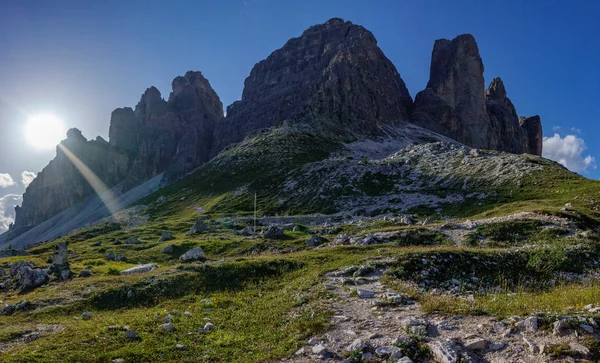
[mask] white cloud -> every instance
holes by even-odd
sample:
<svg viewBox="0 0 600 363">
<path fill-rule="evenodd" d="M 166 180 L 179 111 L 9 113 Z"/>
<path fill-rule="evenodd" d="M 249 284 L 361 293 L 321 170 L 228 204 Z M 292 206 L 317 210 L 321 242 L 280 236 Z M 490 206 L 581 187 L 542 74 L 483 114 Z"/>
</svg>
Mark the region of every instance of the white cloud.
<svg viewBox="0 0 600 363">
<path fill-rule="evenodd" d="M 14 208 L 21 203 L 22 199 L 22 195 L 12 194 L 8 194 L 0 198 L 0 233 L 4 233 L 8 229 L 10 224 L 14 222 L 15 212 Z"/>
<path fill-rule="evenodd" d="M 586 172 L 590 169 L 596 169 L 597 165 L 594 157 L 590 155 L 583 156 L 583 154 L 587 147 L 584 140 L 574 135 L 566 135 L 563 139 L 559 134 L 555 134 L 551 137 L 543 137 L 543 157 L 553 160 L 558 162 L 570 170 L 576 172 Z"/>
<path fill-rule="evenodd" d="M 582 131 L 583 130 L 573 127 L 572 126 L 570 130 L 575 133 L 581 135 Z"/>
<path fill-rule="evenodd" d="M 23 185 L 24 185 L 26 189 L 32 181 L 36 178 L 37 174 L 34 172 L 29 171 L 25 171 L 21 173 L 21 181 Z"/>
<path fill-rule="evenodd" d="M 557 132 L 558 132 L 563 128 L 560 126 L 553 126 L 552 129 L 552 131 L 556 133 Z"/>
<path fill-rule="evenodd" d="M 9 187 L 15 185 L 15 183 L 10 174 L 6 173 L 0 173 L 0 188 L 4 188 Z"/>
</svg>

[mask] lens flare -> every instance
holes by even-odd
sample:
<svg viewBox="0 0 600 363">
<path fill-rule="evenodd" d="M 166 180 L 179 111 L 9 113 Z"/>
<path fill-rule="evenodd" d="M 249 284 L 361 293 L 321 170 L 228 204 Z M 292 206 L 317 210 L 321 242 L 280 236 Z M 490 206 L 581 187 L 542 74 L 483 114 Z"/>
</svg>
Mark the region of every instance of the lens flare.
<svg viewBox="0 0 600 363">
<path fill-rule="evenodd" d="M 51 114 L 38 114 L 29 118 L 24 128 L 24 134 L 29 144 L 34 147 L 41 149 L 53 149 L 61 140 L 65 138 L 66 132 L 66 128 L 64 122 L 56 116 Z"/>
</svg>

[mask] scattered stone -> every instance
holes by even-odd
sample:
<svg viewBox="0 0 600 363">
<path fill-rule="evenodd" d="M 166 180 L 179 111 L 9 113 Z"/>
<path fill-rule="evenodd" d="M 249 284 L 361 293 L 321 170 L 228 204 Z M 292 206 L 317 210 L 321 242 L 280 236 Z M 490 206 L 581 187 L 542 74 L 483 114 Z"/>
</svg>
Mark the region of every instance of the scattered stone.
<svg viewBox="0 0 600 363">
<path fill-rule="evenodd" d="M 206 261 L 206 257 L 201 247 L 198 247 L 191 249 L 179 257 L 180 262 L 189 262 L 198 261 L 202 262 Z"/>
<path fill-rule="evenodd" d="M 374 298 L 375 296 L 374 292 L 370 290 L 361 289 L 357 289 L 358 296 L 363 299 L 370 298 Z"/>
<path fill-rule="evenodd" d="M 121 358 L 116 358 L 118 359 L 114 359 L 113 358 L 112 363 L 125 363 L 125 359 Z"/>
<path fill-rule="evenodd" d="M 318 341 L 314 338 L 312 338 L 308 340 L 307 344 L 311 346 L 314 346 L 318 344 Z"/>
<path fill-rule="evenodd" d="M 524 330 L 530 332 L 536 332 L 538 329 L 538 319 L 535 317 L 528 317 L 528 318 L 519 322 L 517 322 L 514 327 L 520 330 Z"/>
<path fill-rule="evenodd" d="M 305 348 L 303 347 L 301 348 L 295 352 L 295 355 L 304 355 L 305 351 Z"/>
<path fill-rule="evenodd" d="M 60 280 L 67 280 L 73 277 L 73 274 L 70 270 L 68 255 L 67 242 L 61 242 L 54 246 L 53 260 L 52 258 L 53 263 L 50 268 L 50 273 Z"/>
<path fill-rule="evenodd" d="M 439 363 L 454 363 L 458 362 L 458 351 L 451 343 L 444 341 L 435 340 L 427 343 L 427 344 L 435 361 Z"/>
<path fill-rule="evenodd" d="M 80 271 L 79 276 L 81 278 L 91 277 L 93 274 L 91 270 L 85 269 Z"/>
<path fill-rule="evenodd" d="M 175 328 L 173 323 L 166 323 L 161 325 L 158 327 L 162 330 L 172 332 Z"/>
<path fill-rule="evenodd" d="M 536 342 L 531 339 L 527 338 L 528 337 L 523 337 L 522 339 L 526 344 L 529 350 L 532 354 L 538 354 L 540 351 L 539 347 Z"/>
<path fill-rule="evenodd" d="M 351 352 L 354 351 L 358 350 L 362 352 L 367 346 L 367 344 L 361 339 L 355 339 L 347 348 L 347 350 Z"/>
<path fill-rule="evenodd" d="M 312 349 L 313 354 L 315 354 L 319 356 L 327 356 L 329 353 L 328 348 L 323 345 L 320 344 L 315 346 Z"/>
<path fill-rule="evenodd" d="M 487 345 L 487 349 L 490 351 L 497 351 L 501 350 L 505 348 L 507 344 L 504 342 L 491 342 Z"/>
<path fill-rule="evenodd" d="M 83 312 L 82 315 L 82 320 L 91 320 L 93 314 L 91 313 L 93 312 Z"/>
<path fill-rule="evenodd" d="M 131 237 L 126 239 L 122 242 L 125 244 L 132 245 L 141 244 L 141 241 L 137 238 L 139 237 Z"/>
<path fill-rule="evenodd" d="M 487 348 L 488 342 L 487 340 L 480 338 L 474 338 L 466 341 L 464 345 L 464 347 L 470 350 L 483 350 Z"/>
<path fill-rule="evenodd" d="M 306 244 L 307 246 L 312 247 L 320 246 L 322 244 L 326 242 L 326 239 L 320 236 L 316 235 L 312 235 L 307 241 Z"/>
<path fill-rule="evenodd" d="M 177 350 L 187 350 L 187 346 L 181 344 L 177 344 L 176 347 Z"/>
<path fill-rule="evenodd" d="M 172 253 L 174 250 L 174 245 L 168 245 L 164 247 L 163 252 L 163 253 L 168 254 Z"/>
<path fill-rule="evenodd" d="M 127 275 L 150 272 L 154 270 L 159 267 L 155 264 L 146 264 L 142 265 L 139 265 L 125 270 L 120 273 L 122 275 Z"/>
<path fill-rule="evenodd" d="M 594 328 L 589 325 L 585 324 L 581 323 L 583 324 L 580 324 L 580 328 L 587 332 L 587 333 L 592 334 L 594 333 Z"/>
<path fill-rule="evenodd" d="M 174 238 L 171 232 L 166 231 L 164 232 L 163 232 L 158 240 L 158 242 L 163 242 L 168 241 L 174 239 Z"/>
<path fill-rule="evenodd" d="M 246 227 L 244 228 L 238 232 L 239 235 L 246 236 L 250 236 L 254 234 L 254 228 L 252 227 Z"/>
<path fill-rule="evenodd" d="M 16 284 L 16 288 L 24 292 L 38 287 L 46 283 L 49 279 L 48 273 L 45 269 L 33 268 L 34 265 L 27 261 L 22 261 L 10 265 L 10 275 L 16 278 L 17 283 Z"/>
<path fill-rule="evenodd" d="M 386 357 L 394 353 L 401 352 L 400 348 L 399 348 L 395 346 L 382 346 L 384 347 L 379 347 L 375 350 L 375 354 L 380 357 Z"/>
<path fill-rule="evenodd" d="M 186 235 L 190 236 L 190 235 L 203 233 L 207 231 L 209 229 L 203 220 L 200 220 L 196 222 L 186 234 Z"/>
<path fill-rule="evenodd" d="M 590 353 L 590 349 L 578 343 L 573 342 L 568 345 L 570 350 L 577 352 L 585 356 L 588 356 Z"/>
<path fill-rule="evenodd" d="M 115 253 L 111 251 L 112 252 L 108 252 L 106 256 L 106 260 L 111 261 L 119 262 L 126 261 L 126 257 L 121 254 L 115 254 Z"/>
<path fill-rule="evenodd" d="M 215 325 L 213 323 L 207 322 L 209 323 L 206 323 L 203 329 L 205 330 L 203 331 L 211 331 L 215 329 Z"/>
<path fill-rule="evenodd" d="M 284 230 L 281 228 L 277 226 L 271 226 L 263 233 L 263 237 L 265 238 L 272 239 L 279 239 L 283 237 L 284 235 Z"/>
<path fill-rule="evenodd" d="M 133 340 L 139 339 L 139 336 L 138 332 L 129 330 L 128 332 L 127 330 L 125 334 L 126 338 Z"/>
<path fill-rule="evenodd" d="M 406 356 L 401 358 L 396 362 L 399 363 L 413 363 L 413 359 L 412 361 L 408 356 L 407 358 Z M 392 355 L 390 358 L 394 359 L 394 358 Z"/>
</svg>

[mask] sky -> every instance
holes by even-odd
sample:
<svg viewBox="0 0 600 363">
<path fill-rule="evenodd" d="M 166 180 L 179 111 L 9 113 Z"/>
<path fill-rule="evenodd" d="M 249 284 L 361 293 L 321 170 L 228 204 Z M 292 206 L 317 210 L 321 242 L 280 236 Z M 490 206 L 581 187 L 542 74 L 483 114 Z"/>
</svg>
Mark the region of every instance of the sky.
<svg viewBox="0 0 600 363">
<path fill-rule="evenodd" d="M 99 135 L 107 139 L 111 111 L 116 108 L 135 105 L 146 88 L 155 85 L 167 99 L 172 79 L 190 70 L 201 70 L 226 106 L 241 97 L 244 80 L 253 66 L 291 38 L 298 36 L 308 27 L 337 16 L 361 25 L 373 32 L 385 54 L 395 65 L 413 97 L 424 88 L 428 80 L 431 51 L 435 40 L 470 32 L 476 38 L 484 64 L 486 84 L 498 75 L 502 78 L 519 115 L 541 115 L 544 131 L 544 155 L 589 178 L 600 179 L 596 158 L 600 156 L 600 144 L 595 142 L 600 132 L 600 108 L 597 101 L 600 89 L 599 1 L 585 0 L 487 0 L 389 0 L 282 0 L 102 1 L 59 0 L 55 1 L 0 0 L 0 232 L 11 221 L 12 211 L 30 181 L 55 155 L 55 149 L 38 149 L 28 143 L 23 131 L 28 118 L 39 113 L 51 113 L 64 120 L 68 128 L 77 126 L 89 140 Z"/>
</svg>

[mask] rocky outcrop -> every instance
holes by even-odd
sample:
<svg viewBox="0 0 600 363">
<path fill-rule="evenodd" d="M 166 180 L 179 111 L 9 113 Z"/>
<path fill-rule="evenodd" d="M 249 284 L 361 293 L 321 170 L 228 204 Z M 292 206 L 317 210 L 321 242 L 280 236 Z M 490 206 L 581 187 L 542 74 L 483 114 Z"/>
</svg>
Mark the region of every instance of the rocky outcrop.
<svg viewBox="0 0 600 363">
<path fill-rule="evenodd" d="M 207 80 L 198 72 L 187 72 L 185 76 L 175 78 L 169 100 L 165 101 L 154 86 L 146 90 L 135 108 L 120 108 L 112 112 L 108 142 L 99 137 L 89 142 L 78 129 L 70 129 L 66 138 L 57 148 L 57 155 L 29 186 L 24 194 L 22 207 L 17 207 L 13 230 L 24 231 L 73 206 L 84 201 L 98 191 L 120 185 L 122 190 L 126 190 L 153 176 L 165 172 L 165 181 L 171 181 L 183 175 L 208 160 L 215 121 L 223 116 L 222 104 Z M 101 183 L 90 183 L 91 178 Z"/>
<path fill-rule="evenodd" d="M 484 91 L 483 64 L 476 42 L 472 35 L 467 34 L 459 36 L 452 40 L 442 39 L 435 41 L 430 70 L 430 78 L 426 89 L 417 94 L 411 116 L 413 122 L 461 142 L 471 147 L 503 151 L 514 153 L 528 153 L 541 156 L 541 123 L 537 124 L 532 119 L 526 127 L 519 119 L 514 106 L 507 96 L 505 86 L 500 78 L 494 78 L 488 88 Z"/>
<path fill-rule="evenodd" d="M 50 273 L 52 274 L 60 280 L 65 280 L 69 279 L 73 277 L 73 273 L 71 272 L 68 257 L 68 251 L 66 242 L 59 242 L 54 248 L 54 252 L 53 257 L 52 264 L 50 268 Z"/>
<path fill-rule="evenodd" d="M 540 117 L 536 115 L 537 116 L 525 117 L 521 116 L 519 119 L 519 123 L 521 127 L 527 130 L 528 136 L 528 142 L 530 153 L 536 155 L 542 155 L 543 135 L 542 130 L 542 126 Z"/>
<path fill-rule="evenodd" d="M 226 118 L 217 123 L 212 155 L 233 143 L 240 141 L 251 131 L 278 125 L 284 122 L 309 124 L 316 131 L 338 137 L 345 138 L 378 133 L 380 125 L 392 125 L 407 119 L 412 100 L 398 72 L 390 60 L 385 57 L 372 33 L 360 26 L 336 18 L 309 28 L 300 37 L 289 40 L 282 48 L 275 51 L 267 58 L 255 65 L 244 84 L 242 99 L 228 107 Z"/>
</svg>

